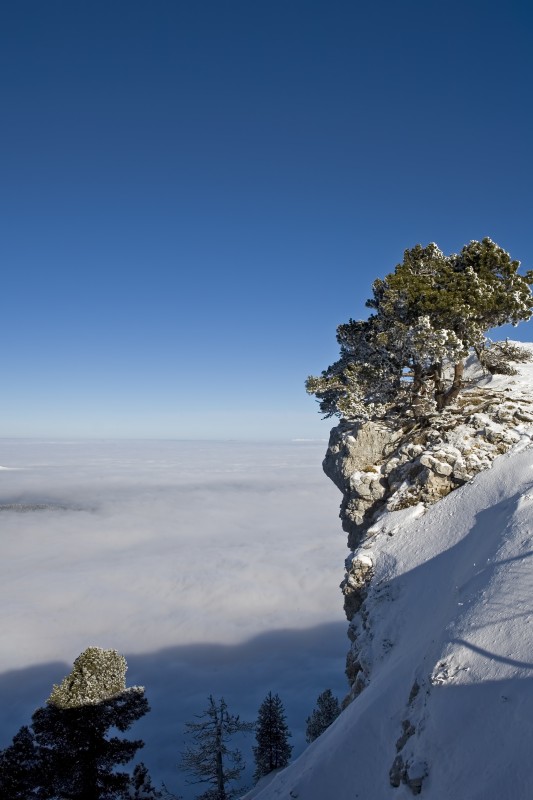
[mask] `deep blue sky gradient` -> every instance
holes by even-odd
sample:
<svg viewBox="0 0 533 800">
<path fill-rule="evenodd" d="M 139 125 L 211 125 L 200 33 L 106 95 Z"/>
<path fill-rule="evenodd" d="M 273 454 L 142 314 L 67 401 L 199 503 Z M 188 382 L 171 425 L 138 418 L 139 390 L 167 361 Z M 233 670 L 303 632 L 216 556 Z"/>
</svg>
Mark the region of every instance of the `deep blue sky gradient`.
<svg viewBox="0 0 533 800">
<path fill-rule="evenodd" d="M 339 323 L 368 313 L 364 306 L 373 279 L 392 270 L 406 247 L 435 240 L 445 252 L 457 252 L 468 240 L 490 236 L 529 268 L 533 267 L 532 60 L 533 5 L 525 0 L 505 2 L 394 0 L 371 4 L 350 0 L 153 0 L 20 0 L 0 5 L 0 242 L 3 270 L 1 314 L 3 332 L 0 436 L 236 438 L 326 437 L 331 423 L 320 420 L 315 403 L 304 394 L 304 379 L 336 359 L 335 327 Z M 513 337 L 533 341 L 533 322 L 510 331 Z"/>
</svg>

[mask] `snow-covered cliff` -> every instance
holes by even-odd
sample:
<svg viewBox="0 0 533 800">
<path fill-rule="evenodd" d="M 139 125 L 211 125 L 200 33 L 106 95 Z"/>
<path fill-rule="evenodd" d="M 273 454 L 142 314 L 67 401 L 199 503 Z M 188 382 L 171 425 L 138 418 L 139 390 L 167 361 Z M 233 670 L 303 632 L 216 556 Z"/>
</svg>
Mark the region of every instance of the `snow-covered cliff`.
<svg viewBox="0 0 533 800">
<path fill-rule="evenodd" d="M 384 800 L 421 794 L 431 800 L 520 800 L 530 797 L 530 753 L 533 734 L 533 464 L 531 403 L 533 399 L 533 365 L 521 364 L 518 375 L 488 379 L 471 373 L 472 383 L 457 411 L 429 430 L 396 431 L 343 424 L 333 431 L 324 468 L 343 492 L 341 515 L 352 548 L 343 587 L 352 643 L 347 663 L 352 689 L 349 703 L 337 721 L 291 765 L 255 796 L 260 800 L 275 798 Z"/>
</svg>

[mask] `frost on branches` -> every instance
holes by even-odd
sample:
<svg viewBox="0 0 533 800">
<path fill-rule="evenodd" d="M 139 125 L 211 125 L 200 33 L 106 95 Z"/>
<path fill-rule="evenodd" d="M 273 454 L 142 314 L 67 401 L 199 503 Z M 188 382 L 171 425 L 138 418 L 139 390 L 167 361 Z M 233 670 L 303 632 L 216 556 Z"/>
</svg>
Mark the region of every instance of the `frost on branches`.
<svg viewBox="0 0 533 800">
<path fill-rule="evenodd" d="M 90 647 L 76 659 L 72 671 L 59 686 L 54 686 L 46 705 L 33 713 L 31 728 L 23 727 L 15 737 L 12 745 L 0 754 L 0 797 L 4 800 L 42 800 L 60 798 L 71 800 L 119 800 L 129 797 L 132 785 L 129 773 L 116 768 L 129 763 L 144 744 L 142 740 L 132 740 L 116 735 L 125 732 L 150 710 L 142 687 L 125 688 L 126 660 L 116 651 Z"/>
<path fill-rule="evenodd" d="M 362 420 L 381 417 L 393 413 L 420 418 L 435 411 L 440 412 L 454 401 L 461 391 L 464 361 L 471 348 L 481 351 L 486 341 L 485 332 L 492 328 L 529 319 L 533 312 L 533 299 L 530 286 L 533 281 L 532 270 L 524 276 L 518 274 L 519 262 L 488 238 L 465 245 L 460 253 L 447 256 L 433 243 L 405 251 L 403 260 L 391 274 L 373 283 L 373 297 L 365 304 L 374 311 L 366 321 L 350 321 L 337 327 L 337 339 L 340 345 L 340 358 L 317 377 L 309 377 L 306 384 L 307 392 L 315 395 L 325 416 L 337 415 L 349 419 Z"/>
<path fill-rule="evenodd" d="M 96 704 L 120 694 L 126 690 L 126 684 L 125 677 L 127 669 L 126 659 L 115 650 L 105 650 L 98 647 L 90 647 L 78 656 L 74 662 L 72 671 L 63 680 L 60 685 L 54 685 L 52 692 L 47 702 L 59 708 L 72 708 Z"/>
</svg>

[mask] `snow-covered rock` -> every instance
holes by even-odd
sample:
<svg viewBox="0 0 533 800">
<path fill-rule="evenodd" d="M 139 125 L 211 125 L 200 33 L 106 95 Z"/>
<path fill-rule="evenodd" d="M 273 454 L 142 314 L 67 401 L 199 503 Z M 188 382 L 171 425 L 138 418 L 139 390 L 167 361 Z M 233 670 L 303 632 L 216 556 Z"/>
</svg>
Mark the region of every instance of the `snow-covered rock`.
<svg viewBox="0 0 533 800">
<path fill-rule="evenodd" d="M 331 433 L 329 445 L 323 464 L 324 471 L 343 493 L 340 515 L 350 548 L 355 548 L 365 536 L 369 526 L 384 509 L 392 511 L 422 502 L 428 505 L 434 503 L 490 466 L 495 458 L 521 442 L 528 443 L 533 432 L 533 367 L 530 363 L 520 364 L 517 375 L 490 377 L 482 373 L 478 361 L 472 358 L 466 372 L 467 387 L 456 405 L 437 415 L 424 427 L 414 422 L 396 419 L 361 422 L 342 421 Z"/>
</svg>

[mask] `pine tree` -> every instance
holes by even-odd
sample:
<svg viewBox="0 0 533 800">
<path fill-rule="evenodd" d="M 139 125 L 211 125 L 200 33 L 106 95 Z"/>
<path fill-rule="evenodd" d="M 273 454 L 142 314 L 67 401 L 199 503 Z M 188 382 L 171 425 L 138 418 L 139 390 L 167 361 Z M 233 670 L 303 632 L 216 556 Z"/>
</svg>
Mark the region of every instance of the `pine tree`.
<svg viewBox="0 0 533 800">
<path fill-rule="evenodd" d="M 293 749 L 288 740 L 291 734 L 286 723 L 286 719 L 282 702 L 277 693 L 274 697 L 270 691 L 259 709 L 255 731 L 257 744 L 253 749 L 256 767 L 253 777 L 256 781 L 274 770 L 287 766 Z"/>
<path fill-rule="evenodd" d="M 508 323 L 515 325 L 530 318 L 533 312 L 533 298 L 530 287 L 533 282 L 533 272 L 518 275 L 519 262 L 488 238 L 472 241 L 458 253 L 446 257 L 434 243 L 405 250 L 403 262 L 391 274 L 373 283 L 373 296 L 366 304 L 375 312 L 365 321 L 351 321 L 338 327 L 336 336 L 340 346 L 340 359 L 316 377 L 309 377 L 306 384 L 307 391 L 315 395 L 325 416 L 339 415 L 353 420 L 384 416 L 392 411 L 417 418 L 443 409 L 455 401 L 461 391 L 465 359 L 470 349 L 483 347 L 487 330 Z"/>
<path fill-rule="evenodd" d="M 340 708 L 338 700 L 332 693 L 330 689 L 327 689 L 317 697 L 317 705 L 306 721 L 306 741 L 310 743 L 320 736 L 332 723 L 340 715 Z"/>
<path fill-rule="evenodd" d="M 90 647 L 75 660 L 72 671 L 59 686 L 54 686 L 46 707 L 37 710 L 31 721 L 39 750 L 42 771 L 48 797 L 64 796 L 71 800 L 110 800 L 126 797 L 130 781 L 129 773 L 116 771 L 116 766 L 127 764 L 144 744 L 141 740 L 129 740 L 108 734 L 114 728 L 123 733 L 150 709 L 142 687 L 125 688 L 126 660 L 115 651 Z"/>
<path fill-rule="evenodd" d="M 143 744 L 141 740 L 128 740 L 109 733 L 113 729 L 124 732 L 150 709 L 141 687 L 125 688 L 126 661 L 115 651 L 91 647 L 77 658 L 72 671 L 59 686 L 54 687 L 45 707 L 38 709 L 32 717 L 32 731 L 22 728 L 10 748 L 1 755 L 5 759 L 17 754 L 21 773 L 17 778 L 19 782 L 25 779 L 29 790 L 26 795 L 1 795 L 12 800 L 29 800 L 35 795 L 41 800 L 60 798 L 68 800 L 116 800 L 129 797 L 130 777 L 128 773 L 116 771 L 116 766 L 128 763 Z"/>
<path fill-rule="evenodd" d="M 4 800 L 32 800 L 37 797 L 37 790 L 40 775 L 38 753 L 35 743 L 33 734 L 28 727 L 24 725 L 15 736 L 11 745 L 0 753 L 0 797 Z"/>
<path fill-rule="evenodd" d="M 186 723 L 186 733 L 191 736 L 193 743 L 182 755 L 181 765 L 183 769 L 197 778 L 190 783 L 209 784 L 209 789 L 197 796 L 199 800 L 231 800 L 244 790 L 228 786 L 239 778 L 245 767 L 241 752 L 237 749 L 229 749 L 228 740 L 237 733 L 253 731 L 253 724 L 241 721 L 239 717 L 229 713 L 226 703 L 222 697 L 217 703 L 212 696 L 208 696 L 208 708 L 198 717 L 203 721 Z"/>
<path fill-rule="evenodd" d="M 158 790 L 153 785 L 147 767 L 141 762 L 135 766 L 131 780 L 132 800 L 160 800 L 164 797 L 163 792 Z"/>
<path fill-rule="evenodd" d="M 137 687 L 126 691 L 116 697 L 90 706 L 62 709 L 51 705 L 37 710 L 31 720 L 40 754 L 42 774 L 49 796 L 64 795 L 71 800 L 88 800 L 120 798 L 124 797 L 130 781 L 128 773 L 115 771 L 115 766 L 127 764 L 143 744 L 142 740 L 131 740 L 107 735 L 112 727 L 124 732 L 148 710 L 147 702 Z"/>
</svg>

